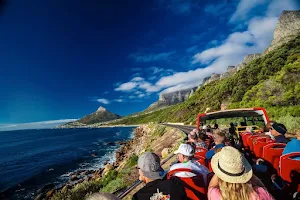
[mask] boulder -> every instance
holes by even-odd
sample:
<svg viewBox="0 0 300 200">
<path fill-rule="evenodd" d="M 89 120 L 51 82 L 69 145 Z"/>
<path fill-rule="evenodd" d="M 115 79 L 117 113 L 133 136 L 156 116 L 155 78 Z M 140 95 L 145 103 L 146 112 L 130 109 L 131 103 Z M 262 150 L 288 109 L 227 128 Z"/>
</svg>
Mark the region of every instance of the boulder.
<svg viewBox="0 0 300 200">
<path fill-rule="evenodd" d="M 49 190 L 46 194 L 47 199 L 48 198 L 52 197 L 55 191 L 56 190 Z"/>
</svg>

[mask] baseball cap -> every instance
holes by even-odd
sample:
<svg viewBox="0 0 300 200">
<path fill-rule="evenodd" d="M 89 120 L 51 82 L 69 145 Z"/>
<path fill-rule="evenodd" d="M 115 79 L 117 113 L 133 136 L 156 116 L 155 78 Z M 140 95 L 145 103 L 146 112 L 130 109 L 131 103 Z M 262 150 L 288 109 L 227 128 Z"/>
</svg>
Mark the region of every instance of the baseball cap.
<svg viewBox="0 0 300 200">
<path fill-rule="evenodd" d="M 155 154 L 150 152 L 146 152 L 138 158 L 138 167 L 143 173 L 143 175 L 152 180 L 161 179 L 164 174 L 164 170 L 161 168 L 160 163 L 160 158 Z"/>
<path fill-rule="evenodd" d="M 178 149 L 178 150 L 175 151 L 174 154 L 178 154 L 179 153 L 186 156 L 193 156 L 194 154 L 194 150 L 192 146 L 188 144 L 181 144 Z"/>
</svg>

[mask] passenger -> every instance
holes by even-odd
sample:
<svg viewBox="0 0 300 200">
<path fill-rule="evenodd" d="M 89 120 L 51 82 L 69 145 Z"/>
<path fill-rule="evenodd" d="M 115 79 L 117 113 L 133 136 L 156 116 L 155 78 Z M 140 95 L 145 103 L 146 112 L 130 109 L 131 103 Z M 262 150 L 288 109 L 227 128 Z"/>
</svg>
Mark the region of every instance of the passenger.
<svg viewBox="0 0 300 200">
<path fill-rule="evenodd" d="M 196 147 L 199 147 L 206 148 L 206 143 L 204 142 L 198 142 L 199 139 L 195 132 L 191 132 L 188 136 L 189 141 L 195 144 Z"/>
<path fill-rule="evenodd" d="M 236 134 L 235 127 L 233 123 L 230 123 L 229 133 L 232 135 L 235 135 Z"/>
<path fill-rule="evenodd" d="M 284 155 L 295 152 L 300 152 L 300 132 L 299 130 L 296 134 L 296 138 L 292 139 L 291 141 L 287 143 L 286 147 L 285 147 L 283 152 L 282 155 Z M 297 158 L 293 158 L 296 160 L 300 160 L 300 157 L 295 157 Z"/>
<path fill-rule="evenodd" d="M 138 166 L 139 180 L 144 182 L 147 184 L 135 194 L 134 194 L 132 199 L 137 200 L 154 199 L 177 200 L 186 199 L 186 194 L 183 186 L 178 185 L 174 183 L 170 180 L 161 180 L 164 174 L 164 170 L 160 167 L 160 161 L 159 157 L 155 154 L 150 152 L 147 152 L 138 158 Z"/>
<path fill-rule="evenodd" d="M 100 193 L 95 193 L 88 197 L 86 200 L 121 200 L 121 199 L 117 197 L 112 194 L 106 193 L 102 193 L 98 192 Z"/>
<path fill-rule="evenodd" d="M 215 153 L 215 151 L 219 148 L 221 148 L 225 146 L 225 138 L 226 140 L 225 134 L 225 130 L 221 130 L 219 129 L 215 131 L 214 138 L 215 147 L 212 149 L 208 151 L 207 151 L 206 155 L 206 159 L 209 160 L 212 158 Z"/>
<path fill-rule="evenodd" d="M 187 144 L 181 144 L 177 151 L 173 152 L 178 155 L 177 156 L 178 160 L 180 163 L 175 164 L 171 166 L 170 171 L 181 168 L 190 169 L 197 172 L 201 173 L 203 176 L 205 184 L 207 183 L 207 175 L 209 172 L 207 168 L 199 163 L 192 160 L 194 155 L 194 150 L 191 145 Z M 196 175 L 190 172 L 178 172 L 174 174 L 174 175 L 178 177 L 192 177 Z"/>
<path fill-rule="evenodd" d="M 207 150 L 208 146 L 206 142 L 205 142 L 207 138 L 207 136 L 205 134 L 201 133 L 199 133 L 199 135 L 198 140 L 197 140 L 199 145 L 197 145 L 203 148 L 206 148 Z"/>
<path fill-rule="evenodd" d="M 276 123 L 276 122 L 272 124 L 271 123 L 270 131 L 272 136 L 274 136 L 276 142 L 279 143 L 283 143 L 287 144 L 289 141 L 285 136 L 285 134 L 287 131 L 286 127 L 282 124 Z"/>
<path fill-rule="evenodd" d="M 211 200 L 228 200 L 259 200 L 257 199 L 266 200 L 272 200 L 274 199 L 271 194 L 269 194 L 262 182 L 254 175 L 251 166 L 238 150 L 232 147 L 228 146 L 223 148 L 220 152 L 213 156 L 211 163 L 212 169 L 215 174 L 211 180 L 209 184 L 208 191 L 208 199 Z"/>
</svg>

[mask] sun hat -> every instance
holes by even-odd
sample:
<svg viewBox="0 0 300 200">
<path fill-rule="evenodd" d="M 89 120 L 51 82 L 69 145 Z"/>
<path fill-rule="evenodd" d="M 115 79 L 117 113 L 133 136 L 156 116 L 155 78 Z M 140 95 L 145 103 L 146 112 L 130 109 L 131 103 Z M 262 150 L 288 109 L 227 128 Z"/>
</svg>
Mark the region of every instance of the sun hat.
<svg viewBox="0 0 300 200">
<path fill-rule="evenodd" d="M 160 163 L 160 158 L 155 154 L 150 152 L 146 152 L 138 158 L 138 168 L 142 171 L 143 175 L 152 180 L 161 179 L 164 174 L 164 170 L 161 168 Z"/>
<path fill-rule="evenodd" d="M 274 130 L 283 135 L 288 131 L 284 128 L 283 129 L 283 125 L 281 124 L 279 124 L 275 122 L 276 123 L 271 124 L 271 126 Z"/>
<path fill-rule="evenodd" d="M 175 151 L 174 154 L 178 154 L 179 153 L 185 156 L 189 156 L 189 157 L 194 155 L 194 150 L 192 146 L 188 144 L 181 144 L 178 149 L 178 150 Z"/>
<path fill-rule="evenodd" d="M 229 183 L 247 183 L 251 178 L 253 174 L 252 168 L 251 166 L 241 153 L 236 149 L 232 147 L 228 146 L 222 148 L 220 152 L 217 153 L 212 157 L 211 164 L 213 171 L 216 175 L 218 177 L 222 180 Z"/>
</svg>

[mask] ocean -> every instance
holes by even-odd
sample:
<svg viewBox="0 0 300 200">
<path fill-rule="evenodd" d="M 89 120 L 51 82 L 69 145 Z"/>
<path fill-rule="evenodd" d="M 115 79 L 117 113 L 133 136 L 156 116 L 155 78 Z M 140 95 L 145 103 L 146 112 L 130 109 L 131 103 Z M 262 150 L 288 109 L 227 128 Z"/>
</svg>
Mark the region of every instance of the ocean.
<svg viewBox="0 0 300 200">
<path fill-rule="evenodd" d="M 5 197 L 9 199 L 34 199 L 37 190 L 46 184 L 53 183 L 57 185 L 63 183 L 67 178 L 67 174 L 74 171 L 82 169 L 98 169 L 104 166 L 104 161 L 114 161 L 116 150 L 120 147 L 114 142 L 127 140 L 133 137 L 133 131 L 135 127 L 112 127 L 114 128 L 82 129 L 50 129 L 10 131 L 0 132 L 0 194 L 6 190 Z"/>
</svg>

